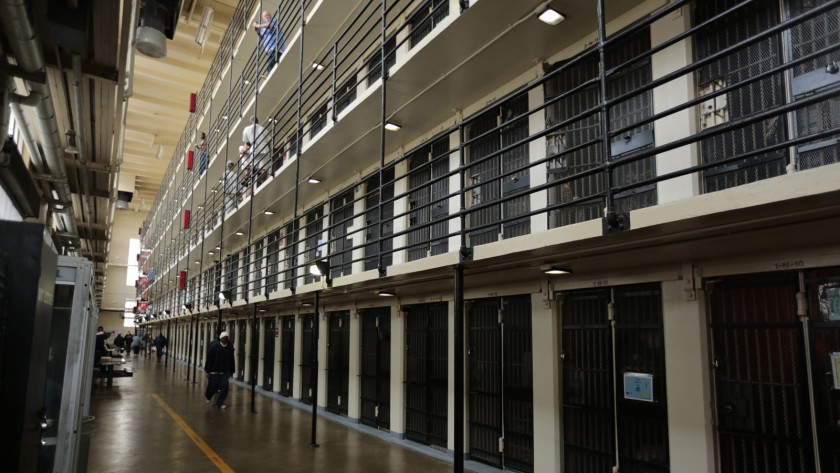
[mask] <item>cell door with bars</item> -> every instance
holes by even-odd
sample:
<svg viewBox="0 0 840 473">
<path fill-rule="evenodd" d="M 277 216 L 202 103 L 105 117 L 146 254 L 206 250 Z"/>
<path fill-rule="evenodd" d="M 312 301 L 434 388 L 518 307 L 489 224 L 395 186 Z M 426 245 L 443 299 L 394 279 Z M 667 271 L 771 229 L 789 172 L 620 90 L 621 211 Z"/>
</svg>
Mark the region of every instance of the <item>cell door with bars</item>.
<svg viewBox="0 0 840 473">
<path fill-rule="evenodd" d="M 280 385 L 279 390 L 280 394 L 287 397 L 291 397 L 293 392 L 294 360 L 295 316 L 284 316 L 280 318 L 281 330 L 281 335 L 280 348 L 281 352 L 280 367 Z"/>
<path fill-rule="evenodd" d="M 322 232 L 324 227 L 324 205 L 319 205 L 305 214 L 306 224 L 303 230 L 305 233 L 305 259 L 307 263 L 312 263 L 326 256 Z M 304 278 L 305 284 L 309 284 L 315 281 L 315 276 L 306 271 Z"/>
<path fill-rule="evenodd" d="M 330 312 L 328 316 L 329 330 L 327 348 L 328 353 L 327 374 L 327 411 L 337 414 L 348 415 L 349 367 L 349 352 L 350 348 L 349 337 L 349 311 Z"/>
<path fill-rule="evenodd" d="M 378 256 L 380 252 L 380 247 L 376 240 L 380 238 L 380 218 L 379 214 L 380 192 L 382 203 L 382 223 L 381 236 L 387 239 L 382 242 L 382 265 L 386 267 L 392 265 L 393 255 L 390 251 L 393 247 L 393 240 L 387 237 L 393 233 L 393 224 L 394 208 L 393 204 L 394 190 L 395 168 L 391 166 L 382 170 L 382 176 L 384 184 L 380 186 L 379 173 L 375 173 L 364 182 L 365 194 L 365 241 L 370 243 L 365 245 L 365 260 L 364 267 L 366 271 L 376 269 L 378 264 Z"/>
<path fill-rule="evenodd" d="M 431 303 L 403 307 L 406 317 L 406 399 L 405 406 L 406 429 L 405 436 L 410 440 L 442 448 L 447 448 L 448 392 L 448 324 L 447 320 L 448 310 L 446 303 Z"/>
<path fill-rule="evenodd" d="M 549 205 L 572 204 L 549 212 L 549 227 L 554 228 L 603 217 L 604 200 L 601 194 L 605 189 L 603 173 L 597 173 L 577 178 L 572 176 L 600 167 L 604 161 L 600 140 L 602 136 L 599 113 L 585 114 L 598 108 L 601 100 L 597 79 L 599 72 L 597 53 L 593 50 L 588 56 L 579 60 L 546 82 L 544 91 L 546 101 L 557 99 L 545 112 L 547 126 L 552 126 L 583 116 L 551 132 L 546 138 L 547 156 L 555 156 L 547 165 L 548 182 L 570 179 L 549 189 Z M 653 110 L 652 92 L 648 91 L 631 97 L 611 107 L 609 111 L 610 127 L 612 131 L 628 127 L 650 116 Z M 649 82 L 652 76 L 650 59 L 641 59 L 611 75 L 607 82 L 607 93 L 610 98 L 621 96 Z M 609 48 L 606 53 L 607 70 L 613 69 L 650 50 L 650 31 L 644 28 Z M 650 123 L 626 131 L 610 141 L 610 154 L 612 158 L 625 157 L 652 147 L 654 143 L 653 127 Z M 613 184 L 617 186 L 631 184 L 655 175 L 655 158 L 647 158 L 613 169 Z M 626 191 L 615 195 L 616 211 L 623 212 L 656 204 L 655 184 Z M 555 66 L 563 67 L 562 61 Z"/>
<path fill-rule="evenodd" d="M 352 188 L 339 194 L 330 200 L 330 241 L 329 248 L 331 277 L 335 278 L 351 274 L 352 264 L 352 237 L 348 235 L 348 229 L 353 225 L 354 211 L 354 192 Z"/>
<path fill-rule="evenodd" d="M 469 302 L 469 343 L 468 347 L 469 369 L 469 450 L 471 458 L 502 468 L 526 472 L 534 471 L 533 430 L 533 366 L 530 295 L 482 299 Z"/>
<path fill-rule="evenodd" d="M 815 471 L 816 446 L 822 473 L 840 473 L 840 393 L 835 385 L 838 366 L 834 365 L 840 357 L 840 270 L 836 269 L 730 278 L 706 282 L 712 346 L 719 470 L 723 473 L 777 473 L 793 471 Z M 807 332 L 797 313 L 798 308 L 806 314 Z M 813 416 L 808 390 L 814 395 Z M 808 377 L 808 358 L 811 363 L 812 379 Z M 803 295 L 803 303 L 797 303 L 798 292 Z"/>
<path fill-rule="evenodd" d="M 360 419 L 362 423 L 376 428 L 389 429 L 390 425 L 390 366 L 391 344 L 390 336 L 391 318 L 391 309 L 387 307 L 360 310 L 361 330 L 361 410 Z"/>
<path fill-rule="evenodd" d="M 305 404 L 312 405 L 312 355 L 313 357 L 312 343 L 314 319 L 314 314 L 306 314 L 302 316 L 302 336 L 301 355 L 299 363 L 301 371 L 301 401 Z"/>
<path fill-rule="evenodd" d="M 248 325 L 248 321 L 243 319 L 239 321 L 238 328 L 238 344 L 235 348 L 236 358 L 236 366 L 237 374 L 236 379 L 240 381 L 245 381 L 245 369 L 247 329 Z"/>
<path fill-rule="evenodd" d="M 276 317 L 269 317 L 263 319 L 264 328 L 263 333 L 263 372 L 262 387 L 268 391 L 272 391 L 274 387 L 274 368 L 275 348 L 276 326 Z"/>
<path fill-rule="evenodd" d="M 449 178 L 444 176 L 449 172 L 449 136 L 446 135 L 429 145 L 424 146 L 412 153 L 409 162 L 409 209 L 409 228 L 418 226 L 440 219 L 439 223 L 408 231 L 408 260 L 411 261 L 448 252 L 448 224 L 446 220 L 449 214 L 447 197 L 449 192 Z"/>
<path fill-rule="evenodd" d="M 469 159 L 469 186 L 474 186 L 470 191 L 470 207 L 488 203 L 526 191 L 529 187 L 529 152 L 527 143 L 508 149 L 507 148 L 528 137 L 529 132 L 527 111 L 528 107 L 527 94 L 523 93 L 471 120 L 467 128 L 467 138 L 471 143 L 467 145 L 467 155 Z M 530 217 L 515 218 L 530 212 L 530 203 L 527 195 L 498 204 L 486 206 L 469 211 L 469 239 L 471 247 L 496 241 L 501 237 L 508 238 L 530 233 Z M 500 179 L 500 174 L 521 170 Z"/>
<path fill-rule="evenodd" d="M 252 331 L 251 341 L 252 345 L 248 348 L 249 352 L 248 356 L 250 363 L 250 368 L 248 373 L 249 381 L 255 385 L 260 385 L 259 374 L 259 352 L 261 341 L 261 321 L 257 319 L 250 324 Z"/>
<path fill-rule="evenodd" d="M 563 423 L 563 454 L 565 471 L 599 472 L 610 473 L 615 466 L 623 473 L 653 473 L 670 471 L 668 435 L 662 300 L 660 284 L 654 283 L 572 291 L 562 293 L 562 343 L 561 347 Z M 632 383 L 637 379 L 648 380 L 651 387 L 649 395 L 640 396 L 624 392 L 625 381 Z"/>
</svg>

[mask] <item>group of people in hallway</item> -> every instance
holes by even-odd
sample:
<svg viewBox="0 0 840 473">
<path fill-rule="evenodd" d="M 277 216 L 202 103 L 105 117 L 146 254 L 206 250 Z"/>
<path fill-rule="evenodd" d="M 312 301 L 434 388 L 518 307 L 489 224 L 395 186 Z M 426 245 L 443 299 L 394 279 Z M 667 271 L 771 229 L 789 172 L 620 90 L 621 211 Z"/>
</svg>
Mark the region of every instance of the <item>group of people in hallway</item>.
<svg viewBox="0 0 840 473">
<path fill-rule="evenodd" d="M 95 341 L 95 360 L 99 360 L 103 356 L 107 355 L 109 351 L 116 348 L 120 354 L 124 352 L 130 354 L 139 355 L 141 350 L 147 350 L 153 347 L 159 361 L 160 360 L 167 345 L 167 340 L 163 333 L 158 334 L 154 339 L 147 333 L 142 336 L 135 336 L 130 331 L 123 335 L 122 332 L 117 332 L 112 345 L 108 341 L 115 331 L 106 332 L 102 326 L 98 326 Z"/>
</svg>

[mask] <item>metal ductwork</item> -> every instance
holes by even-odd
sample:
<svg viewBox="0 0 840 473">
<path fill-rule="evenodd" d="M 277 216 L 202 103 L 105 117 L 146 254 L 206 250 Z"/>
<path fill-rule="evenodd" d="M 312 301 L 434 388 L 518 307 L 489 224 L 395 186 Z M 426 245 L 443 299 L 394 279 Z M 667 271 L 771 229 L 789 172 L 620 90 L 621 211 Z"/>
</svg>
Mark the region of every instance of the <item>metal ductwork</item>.
<svg viewBox="0 0 840 473">
<path fill-rule="evenodd" d="M 71 193 L 63 160 L 63 151 L 50 91 L 48 85 L 32 81 L 26 81 L 32 94 L 29 98 L 16 101 L 33 108 L 36 123 L 47 168 L 52 176 L 55 188 L 61 202 L 67 202 L 67 231 L 74 237 L 79 237 L 71 202 Z M 12 55 L 20 68 L 27 73 L 42 73 L 46 71 L 41 45 L 28 13 L 29 9 L 27 0 L 0 0 L 0 23 Z M 37 148 L 33 150 L 33 153 L 37 153 Z"/>
<path fill-rule="evenodd" d="M 167 52 L 166 39 L 173 39 L 181 6 L 183 0 L 143 0 L 141 5 L 140 20 L 136 31 L 135 44 L 138 51 L 147 56 L 155 58 L 165 57 Z"/>
</svg>

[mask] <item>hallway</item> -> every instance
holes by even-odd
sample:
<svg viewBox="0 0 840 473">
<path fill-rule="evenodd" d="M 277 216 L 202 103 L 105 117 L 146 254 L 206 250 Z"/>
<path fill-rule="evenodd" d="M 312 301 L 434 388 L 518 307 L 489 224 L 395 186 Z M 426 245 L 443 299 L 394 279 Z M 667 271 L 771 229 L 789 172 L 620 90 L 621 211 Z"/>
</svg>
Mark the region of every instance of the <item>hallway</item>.
<svg viewBox="0 0 840 473">
<path fill-rule="evenodd" d="M 94 388 L 91 398 L 91 414 L 96 417 L 96 433 L 92 436 L 88 471 L 113 473 L 154 471 L 187 472 L 237 471 L 244 472 L 272 470 L 286 472 L 383 472 L 406 471 L 440 472 L 451 471 L 451 464 L 320 417 L 317 426 L 317 438 L 320 448 L 310 448 L 311 420 L 310 413 L 262 395 L 256 395 L 255 414 L 250 412 L 250 391 L 232 382 L 226 410 L 218 410 L 204 403 L 203 394 L 205 383 L 203 371 L 197 370 L 198 384 L 186 380 L 187 371 L 182 363 L 157 363 L 154 357 L 127 357 L 127 366 L 135 371 L 133 378 L 116 378 L 112 389 Z M 200 438 L 195 443 L 153 395 L 158 396 Z M 210 458 L 214 451 L 218 458 L 216 465 Z M 205 450 L 198 446 L 203 441 Z"/>
</svg>

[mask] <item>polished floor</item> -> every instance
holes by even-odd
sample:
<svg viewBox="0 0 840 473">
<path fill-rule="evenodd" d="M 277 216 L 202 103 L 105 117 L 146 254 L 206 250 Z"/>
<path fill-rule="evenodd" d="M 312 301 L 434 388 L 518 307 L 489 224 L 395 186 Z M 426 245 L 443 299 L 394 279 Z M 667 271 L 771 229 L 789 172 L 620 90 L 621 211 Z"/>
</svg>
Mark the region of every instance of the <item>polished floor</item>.
<svg viewBox="0 0 840 473">
<path fill-rule="evenodd" d="M 251 390 L 232 383 L 226 410 L 218 410 L 204 403 L 203 393 L 206 381 L 201 370 L 197 371 L 198 383 L 189 382 L 184 364 L 156 362 L 155 357 L 140 356 L 128 359 L 127 366 L 135 371 L 133 378 L 115 378 L 113 388 L 94 388 L 91 401 L 91 414 L 95 416 L 96 431 L 91 441 L 88 466 L 89 472 L 203 472 L 226 471 L 246 472 L 265 471 L 292 472 L 452 472 L 453 464 L 319 416 L 317 427 L 318 448 L 311 448 L 311 413 L 290 404 L 258 394 L 255 399 L 255 413 L 251 412 Z"/>
</svg>

